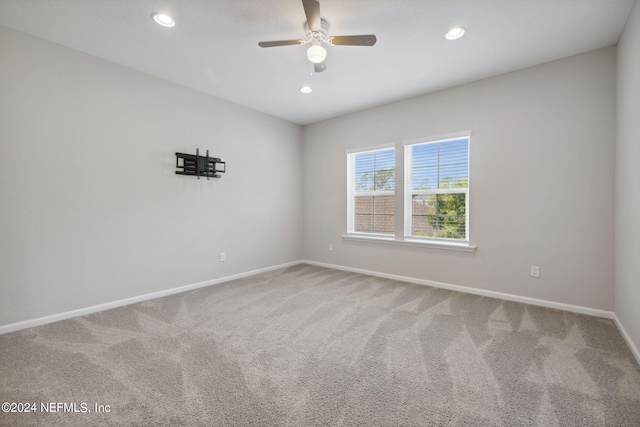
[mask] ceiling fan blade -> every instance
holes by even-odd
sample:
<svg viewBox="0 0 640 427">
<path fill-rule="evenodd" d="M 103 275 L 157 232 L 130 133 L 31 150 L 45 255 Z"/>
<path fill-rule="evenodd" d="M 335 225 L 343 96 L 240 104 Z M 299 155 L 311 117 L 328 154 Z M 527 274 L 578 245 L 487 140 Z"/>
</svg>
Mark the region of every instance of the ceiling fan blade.
<svg viewBox="0 0 640 427">
<path fill-rule="evenodd" d="M 321 25 L 320 6 L 318 0 L 302 0 L 303 5 L 305 12 L 306 17 L 309 30 L 313 32 L 319 32 L 321 29 Z"/>
<path fill-rule="evenodd" d="M 259 42 L 258 44 L 259 46 L 264 48 L 271 47 L 283 46 L 292 45 L 297 45 L 302 44 L 302 40 L 282 40 L 278 41 L 273 41 Z"/>
<path fill-rule="evenodd" d="M 341 45 L 364 46 L 372 46 L 376 44 L 377 39 L 375 35 L 356 35 L 354 36 L 335 36 L 330 39 L 330 43 L 334 45 Z"/>
<path fill-rule="evenodd" d="M 314 70 L 316 73 L 325 71 L 326 69 L 326 64 L 324 61 L 321 63 L 314 63 Z"/>
</svg>

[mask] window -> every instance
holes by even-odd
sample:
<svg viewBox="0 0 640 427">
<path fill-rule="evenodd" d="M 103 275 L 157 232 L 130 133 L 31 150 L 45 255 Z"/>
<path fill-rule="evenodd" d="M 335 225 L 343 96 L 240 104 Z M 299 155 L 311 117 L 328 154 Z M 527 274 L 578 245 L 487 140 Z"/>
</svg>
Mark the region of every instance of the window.
<svg viewBox="0 0 640 427">
<path fill-rule="evenodd" d="M 396 165 L 396 144 L 372 149 L 347 151 L 348 195 L 348 215 L 346 240 L 365 240 L 396 244 L 471 251 L 476 249 L 469 244 L 469 133 L 465 132 L 435 139 L 404 142 L 404 161 Z"/>
<path fill-rule="evenodd" d="M 405 144 L 405 191 L 404 195 L 405 219 L 405 237 L 459 241 L 468 241 L 469 161 L 469 136 L 429 142 Z"/>
<path fill-rule="evenodd" d="M 395 231 L 395 147 L 348 153 L 347 157 L 348 167 L 348 232 L 376 235 L 393 236 Z"/>
</svg>

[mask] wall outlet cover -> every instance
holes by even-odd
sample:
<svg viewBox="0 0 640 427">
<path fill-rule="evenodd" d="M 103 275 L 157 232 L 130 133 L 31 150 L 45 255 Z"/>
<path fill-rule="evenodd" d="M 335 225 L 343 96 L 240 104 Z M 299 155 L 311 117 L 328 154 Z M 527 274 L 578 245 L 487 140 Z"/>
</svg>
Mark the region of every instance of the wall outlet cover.
<svg viewBox="0 0 640 427">
<path fill-rule="evenodd" d="M 531 266 L 530 270 L 530 274 L 532 277 L 536 277 L 536 278 L 540 277 L 540 271 L 539 266 Z"/>
</svg>

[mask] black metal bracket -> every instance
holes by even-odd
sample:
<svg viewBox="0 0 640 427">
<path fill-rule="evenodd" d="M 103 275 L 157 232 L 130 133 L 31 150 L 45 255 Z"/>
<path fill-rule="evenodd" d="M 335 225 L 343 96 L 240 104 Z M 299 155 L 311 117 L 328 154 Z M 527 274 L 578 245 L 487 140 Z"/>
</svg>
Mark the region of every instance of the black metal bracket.
<svg viewBox="0 0 640 427">
<path fill-rule="evenodd" d="M 218 173 L 226 173 L 226 164 L 221 158 L 209 157 L 209 149 L 204 157 L 199 155 L 199 149 L 196 149 L 196 154 L 195 155 L 180 153 L 176 153 L 176 167 L 178 170 L 174 173 L 181 175 L 186 175 L 197 176 L 198 180 L 201 176 L 205 176 L 209 179 L 222 177 Z M 182 164 L 179 162 L 182 158 Z"/>
</svg>

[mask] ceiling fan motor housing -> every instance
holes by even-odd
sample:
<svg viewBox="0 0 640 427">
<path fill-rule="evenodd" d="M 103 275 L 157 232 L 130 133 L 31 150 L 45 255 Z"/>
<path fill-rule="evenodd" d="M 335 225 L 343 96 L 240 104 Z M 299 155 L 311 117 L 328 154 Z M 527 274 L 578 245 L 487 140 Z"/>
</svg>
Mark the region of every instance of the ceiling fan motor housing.
<svg viewBox="0 0 640 427">
<path fill-rule="evenodd" d="M 311 31 L 309 28 L 308 22 L 305 22 L 304 26 L 305 32 L 307 38 L 307 42 L 312 42 L 316 41 L 320 43 L 330 43 L 330 37 L 328 36 L 329 24 L 324 18 L 321 18 L 320 23 L 321 23 L 321 27 L 320 31 L 316 32 Z"/>
</svg>

